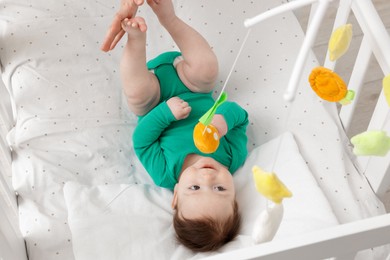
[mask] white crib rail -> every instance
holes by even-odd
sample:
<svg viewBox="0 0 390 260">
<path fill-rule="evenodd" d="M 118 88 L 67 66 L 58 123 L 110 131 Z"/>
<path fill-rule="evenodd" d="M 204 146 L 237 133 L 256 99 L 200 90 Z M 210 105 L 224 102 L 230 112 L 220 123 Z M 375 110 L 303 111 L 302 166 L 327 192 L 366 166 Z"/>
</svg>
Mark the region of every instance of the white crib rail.
<svg viewBox="0 0 390 260">
<path fill-rule="evenodd" d="M 370 0 L 352 1 L 351 8 L 362 30 L 364 35 L 350 80 L 349 84 L 349 88 L 355 90 L 358 96 L 363 85 L 363 80 L 367 70 L 371 56 L 375 57 L 385 76 L 390 74 L 390 37 L 374 6 Z M 358 157 L 359 168 L 366 176 L 369 181 L 371 186 L 376 194 L 380 197 L 384 195 L 390 186 L 390 155 L 383 157 Z M 387 123 L 388 119 L 389 107 L 385 99 L 382 91 L 377 102 L 375 109 L 367 130 L 383 130 L 389 133 L 390 127 Z M 355 104 L 343 107 L 340 112 L 340 117 L 347 130 L 350 125 L 351 119 L 355 109 Z"/>
<path fill-rule="evenodd" d="M 14 123 L 13 116 L 9 95 L 7 90 L 3 83 L 0 77 L 0 138 L 0 155 L 1 153 L 0 160 L 0 173 L 4 178 L 4 180 L 10 188 L 12 188 L 11 181 L 11 160 L 12 162 L 10 150 L 6 142 L 6 136 L 8 132 L 12 127 L 13 121 Z"/>
<path fill-rule="evenodd" d="M 10 108 L 10 104 L 7 91 L 1 79 L 0 81 L 0 259 L 18 259 L 22 260 L 27 259 L 25 246 L 23 238 L 19 228 L 17 204 L 15 193 L 12 188 L 10 180 L 11 172 L 11 152 L 6 143 L 6 134 L 12 126 L 12 114 Z"/>
<path fill-rule="evenodd" d="M 27 259 L 26 250 L 24 240 L 18 226 L 18 217 L 17 210 L 13 202 L 15 196 L 12 197 L 12 193 L 0 178 L 0 244 L 0 259 L 17 259 L 23 260 Z"/>
<path fill-rule="evenodd" d="M 355 254 L 361 250 L 370 248 L 390 243 L 390 214 L 384 215 L 341 225 L 286 239 L 279 240 L 257 245 L 251 247 L 238 250 L 229 253 L 216 255 L 205 259 L 212 260 L 233 259 L 237 260 L 244 259 L 265 259 L 269 260 L 290 259 L 323 259 L 331 257 L 337 257 L 337 259 L 354 259 Z"/>
</svg>

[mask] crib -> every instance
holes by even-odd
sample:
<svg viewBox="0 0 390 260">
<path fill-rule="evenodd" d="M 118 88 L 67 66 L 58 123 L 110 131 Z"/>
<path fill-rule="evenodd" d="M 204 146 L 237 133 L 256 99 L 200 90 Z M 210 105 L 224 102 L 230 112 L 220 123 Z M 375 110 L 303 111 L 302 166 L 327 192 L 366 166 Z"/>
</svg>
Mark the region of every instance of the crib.
<svg viewBox="0 0 390 260">
<path fill-rule="evenodd" d="M 309 87 L 308 76 L 313 68 L 320 65 L 311 49 L 331 0 L 278 0 L 206 1 L 173 0 L 177 14 L 204 35 L 215 51 L 220 61 L 220 76 L 214 95 L 218 95 L 229 74 L 226 91 L 230 99 L 236 101 L 249 112 L 248 145 L 249 155 L 247 160 L 234 176 L 243 223 L 238 237 L 216 252 L 195 254 L 175 242 L 172 225 L 171 192 L 155 186 L 134 155 L 131 137 L 137 118 L 127 110 L 119 80 L 119 63 L 123 41 L 110 53 L 100 52 L 99 46 L 118 5 L 118 1 L 82 1 L 2 0 L 0 6 L 0 60 L 2 80 L 0 86 L 0 259 L 237 259 L 320 259 L 334 257 L 338 259 L 388 259 L 390 255 L 390 218 L 382 202 L 390 186 L 389 166 L 390 156 L 356 156 L 346 132 L 350 126 L 371 58 L 376 58 L 384 76 L 390 75 L 390 38 L 371 0 L 334 0 L 338 6 L 334 29 L 346 23 L 352 12 L 364 34 L 347 87 L 355 92 L 355 98 L 350 105 L 342 106 L 320 99 Z M 293 193 L 293 197 L 284 201 L 284 216 L 275 237 L 267 243 L 253 244 L 251 234 L 256 217 L 266 206 L 267 202 L 254 188 L 251 171 L 254 164 L 276 172 Z M 150 59 L 163 51 L 178 49 L 146 5 L 138 10 L 148 23 L 147 54 Z M 382 90 L 367 130 L 389 131 L 389 108 Z M 310 6 L 310 18 L 305 33 L 292 11 Z M 322 66 L 337 71 L 337 62 L 329 61 L 329 52 Z"/>
</svg>

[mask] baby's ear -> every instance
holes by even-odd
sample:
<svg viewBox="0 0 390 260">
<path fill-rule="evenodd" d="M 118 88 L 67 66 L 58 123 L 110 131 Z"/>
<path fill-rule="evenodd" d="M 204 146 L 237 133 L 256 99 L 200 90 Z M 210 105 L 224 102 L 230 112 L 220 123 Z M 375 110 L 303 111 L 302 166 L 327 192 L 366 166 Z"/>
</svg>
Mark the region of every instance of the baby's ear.
<svg viewBox="0 0 390 260">
<path fill-rule="evenodd" d="M 177 183 L 174 188 L 174 192 L 172 202 L 172 209 L 176 209 L 177 207 Z"/>
</svg>

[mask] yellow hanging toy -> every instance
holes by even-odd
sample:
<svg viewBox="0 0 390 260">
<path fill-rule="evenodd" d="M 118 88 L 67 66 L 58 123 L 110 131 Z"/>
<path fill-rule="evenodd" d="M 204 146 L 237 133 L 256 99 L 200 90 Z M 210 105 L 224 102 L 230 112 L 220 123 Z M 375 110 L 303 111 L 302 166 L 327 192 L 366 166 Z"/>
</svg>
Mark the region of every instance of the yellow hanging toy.
<svg viewBox="0 0 390 260">
<path fill-rule="evenodd" d="M 385 77 L 384 78 L 382 84 L 383 82 L 383 92 L 387 103 L 390 108 L 390 74 Z"/>
<path fill-rule="evenodd" d="M 282 202 L 284 198 L 293 196 L 292 194 L 288 189 L 279 179 L 275 173 L 266 172 L 257 166 L 254 166 L 252 169 L 255 186 L 258 192 L 268 199 L 275 203 L 271 205 L 267 203 L 266 209 L 259 214 L 255 222 L 254 227 L 252 234 L 252 238 L 255 243 L 261 243 L 271 241 L 275 235 L 280 225 L 283 216 L 284 210 Z"/>
<path fill-rule="evenodd" d="M 328 46 L 329 55 L 329 59 L 332 61 L 336 60 L 346 53 L 349 48 L 351 40 L 352 40 L 352 26 L 351 24 L 347 24 L 339 27 L 333 32 L 330 38 Z"/>
<path fill-rule="evenodd" d="M 292 194 L 288 189 L 279 179 L 276 174 L 272 172 L 273 173 L 263 171 L 260 167 L 254 166 L 252 170 L 253 172 L 253 176 L 256 188 L 258 192 L 268 199 L 275 203 L 280 204 L 284 198 L 293 196 Z"/>
</svg>

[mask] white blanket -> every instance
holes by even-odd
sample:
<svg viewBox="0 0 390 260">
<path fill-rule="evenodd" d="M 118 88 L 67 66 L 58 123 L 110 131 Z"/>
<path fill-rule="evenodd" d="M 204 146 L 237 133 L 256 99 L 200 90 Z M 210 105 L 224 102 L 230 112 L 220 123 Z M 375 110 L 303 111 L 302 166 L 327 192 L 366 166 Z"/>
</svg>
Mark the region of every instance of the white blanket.
<svg viewBox="0 0 390 260">
<path fill-rule="evenodd" d="M 168 190 L 147 184 L 119 184 L 92 186 L 71 182 L 67 182 L 64 189 L 65 199 L 68 210 L 68 220 L 72 235 L 73 247 L 75 257 L 80 260 L 91 259 L 186 259 L 193 256 L 197 258 L 208 254 L 205 253 L 195 255 L 175 242 L 171 207 L 172 193 Z M 305 163 L 299 152 L 298 148 L 291 133 L 286 133 L 281 136 L 253 150 L 244 166 L 235 174 L 234 178 L 237 189 L 237 199 L 242 215 L 242 228 L 237 238 L 218 252 L 223 252 L 252 245 L 251 237 L 254 220 L 261 211 L 265 209 L 265 198 L 255 191 L 252 175 L 251 168 L 256 165 L 270 170 L 275 161 L 274 171 L 293 193 L 293 197 L 284 200 L 285 213 L 279 230 L 274 239 L 290 239 L 296 235 L 332 226 L 338 224 L 330 206 Z"/>
</svg>

